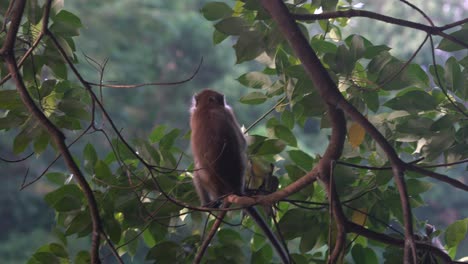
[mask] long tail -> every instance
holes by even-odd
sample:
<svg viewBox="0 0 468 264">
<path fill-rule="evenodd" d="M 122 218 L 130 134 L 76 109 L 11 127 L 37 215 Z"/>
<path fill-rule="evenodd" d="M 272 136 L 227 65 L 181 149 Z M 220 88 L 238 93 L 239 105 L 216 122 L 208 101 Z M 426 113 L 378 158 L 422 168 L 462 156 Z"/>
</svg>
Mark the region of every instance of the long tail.
<svg viewBox="0 0 468 264">
<path fill-rule="evenodd" d="M 286 249 L 282 242 L 278 239 L 263 218 L 259 213 L 254 207 L 249 207 L 245 209 L 245 210 L 261 229 L 268 238 L 275 250 L 282 260 L 283 264 L 287 264 L 292 263 L 290 259 L 289 254 Z"/>
</svg>

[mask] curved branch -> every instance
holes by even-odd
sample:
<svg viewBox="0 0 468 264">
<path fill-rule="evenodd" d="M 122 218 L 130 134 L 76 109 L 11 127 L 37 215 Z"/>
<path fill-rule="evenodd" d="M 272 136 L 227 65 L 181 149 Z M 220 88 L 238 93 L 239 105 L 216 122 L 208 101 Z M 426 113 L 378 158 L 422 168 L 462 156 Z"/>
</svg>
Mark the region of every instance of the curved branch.
<svg viewBox="0 0 468 264">
<path fill-rule="evenodd" d="M 449 184 L 455 187 L 463 190 L 468 191 L 468 185 L 467 185 L 462 182 L 442 174 L 428 170 L 424 168 L 417 166 L 409 164 L 408 163 L 407 168 L 407 169 L 418 173 L 424 175 L 426 175 L 430 177 Z"/>
<path fill-rule="evenodd" d="M 395 238 L 388 235 L 376 232 L 359 225 L 355 223 L 348 221 L 347 226 L 349 231 L 360 235 L 372 240 L 379 241 L 386 244 L 395 246 L 400 247 L 405 247 L 405 241 L 400 239 Z M 420 242 L 416 242 L 418 248 L 424 249 L 428 250 L 440 258 L 446 263 L 456 263 L 442 250 L 436 247 L 429 244 Z"/>
<path fill-rule="evenodd" d="M 203 63 L 203 57 L 202 57 L 197 67 L 193 73 L 187 78 L 179 81 L 169 82 L 153 82 L 137 84 L 129 85 L 117 84 L 117 85 L 98 83 L 100 84 L 89 82 L 87 82 L 88 85 L 95 86 L 110 88 L 115 88 L 126 89 L 137 88 L 145 86 L 169 86 L 181 84 L 191 81 L 197 74 L 199 71 Z"/>
<path fill-rule="evenodd" d="M 28 155 L 22 158 L 14 160 L 10 159 L 5 159 L 7 158 L 0 157 L 0 161 L 2 161 L 8 163 L 16 163 L 24 161 L 28 159 L 33 155 L 34 155 L 34 152 L 33 152 Z"/>
<path fill-rule="evenodd" d="M 278 25 L 281 32 L 292 48 L 299 59 L 320 95 L 325 102 L 342 110 L 356 122 L 360 124 L 385 152 L 392 166 L 393 172 L 393 177 L 398 188 L 399 192 L 403 215 L 405 231 L 405 239 L 406 247 L 404 259 L 409 263 L 414 258 L 411 253 L 415 251 L 414 249 L 415 245 L 414 241 L 411 208 L 409 203 L 408 194 L 404 177 L 404 162 L 399 158 L 397 153 L 381 133 L 370 123 L 368 119 L 364 116 L 352 105 L 343 97 L 327 71 L 323 66 L 312 48 L 301 32 L 299 28 L 283 2 L 279 0 L 262 0 L 261 3 Z"/>
<path fill-rule="evenodd" d="M 73 173 L 85 196 L 90 210 L 90 214 L 92 222 L 92 234 L 91 259 L 92 263 L 100 263 L 99 256 L 99 251 L 101 228 L 101 222 L 97 204 L 93 192 L 79 168 L 77 164 L 75 163 L 71 154 L 65 143 L 65 137 L 61 131 L 46 117 L 36 105 L 28 93 L 18 67 L 14 54 L 14 46 L 19 27 L 24 10 L 26 0 L 17 0 L 12 10 L 11 25 L 8 32 L 3 46 L 0 51 L 0 55 L 4 58 L 10 73 L 14 81 L 20 97 L 26 107 L 33 117 L 37 119 L 43 128 L 48 132 L 60 153 L 64 158 L 65 162 L 71 173 Z M 45 10 L 50 10 L 52 0 L 48 0 L 46 4 Z M 48 11 L 45 11 L 44 23 L 47 24 L 48 18 Z"/>
<path fill-rule="evenodd" d="M 396 18 L 384 15 L 369 11 L 363 10 L 358 10 L 350 9 L 350 10 L 330 12 L 319 14 L 291 14 L 294 19 L 302 21 L 313 20 L 321 20 L 339 18 L 344 17 L 348 18 L 355 17 L 364 17 L 372 19 L 406 27 L 420 30 L 425 32 L 431 35 L 438 35 L 466 48 L 468 48 L 468 44 L 444 32 L 443 31 L 456 26 L 461 25 L 468 22 L 468 18 L 445 26 L 440 27 L 434 26 L 428 26 L 423 24 L 401 19 Z"/>
</svg>

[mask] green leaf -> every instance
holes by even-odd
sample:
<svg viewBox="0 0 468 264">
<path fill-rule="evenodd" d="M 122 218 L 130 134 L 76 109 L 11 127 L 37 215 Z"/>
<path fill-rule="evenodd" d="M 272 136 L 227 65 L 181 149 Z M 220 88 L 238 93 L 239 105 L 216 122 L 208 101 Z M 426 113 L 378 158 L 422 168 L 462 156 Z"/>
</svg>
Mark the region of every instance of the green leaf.
<svg viewBox="0 0 468 264">
<path fill-rule="evenodd" d="M 448 39 L 444 38 L 439 44 L 436 49 L 438 49 L 450 52 L 461 50 L 466 48 Z M 468 43 L 468 28 L 462 28 L 462 29 L 449 34 L 451 36 L 461 41 L 461 42 Z"/>
<path fill-rule="evenodd" d="M 391 48 L 385 45 L 376 45 L 378 46 L 373 46 L 366 48 L 365 53 L 364 51 L 363 57 L 367 59 L 372 59 L 377 56 L 382 52 L 390 50 Z"/>
<path fill-rule="evenodd" d="M 34 253 L 30 260 L 29 259 L 28 264 L 60 264 L 60 262 L 59 258 L 52 253 L 50 252 L 36 252 L 38 253 Z"/>
<path fill-rule="evenodd" d="M 240 100 L 241 103 L 253 105 L 258 104 L 260 104 L 266 101 L 267 100 L 267 96 L 264 94 L 260 92 L 253 92 L 241 97 Z"/>
<path fill-rule="evenodd" d="M 215 27 L 218 31 L 227 35 L 239 35 L 248 29 L 248 25 L 246 21 L 243 18 L 239 17 L 228 17 L 215 24 Z"/>
<path fill-rule="evenodd" d="M 145 260 L 157 260 L 162 262 L 160 263 L 178 263 L 180 262 L 180 258 L 184 255 L 183 250 L 177 243 L 170 241 L 163 241 L 151 249 L 149 251 L 146 256 Z"/>
<path fill-rule="evenodd" d="M 93 172 L 93 170 L 98 160 L 98 158 L 97 153 L 92 144 L 88 143 L 87 143 L 83 151 L 84 165 L 84 166 L 89 172 Z"/>
<path fill-rule="evenodd" d="M 110 169 L 106 163 L 104 161 L 101 160 L 97 161 L 95 167 L 94 166 L 95 176 L 99 181 L 101 184 L 101 181 L 106 184 L 111 184 L 109 183 L 113 182 L 114 177 Z"/>
<path fill-rule="evenodd" d="M 359 244 L 355 244 L 352 249 L 351 252 L 353 258 L 355 263 L 377 263 L 379 262 L 377 256 L 374 251 L 370 248 L 365 248 L 361 245 Z"/>
<path fill-rule="evenodd" d="M 301 238 L 299 248 L 300 252 L 304 254 L 308 252 L 314 248 L 321 235 L 323 231 L 323 227 L 322 227 L 318 224 L 313 224 L 315 225 L 310 225 L 305 231 Z"/>
<path fill-rule="evenodd" d="M 88 230 L 91 231 L 92 224 L 91 219 L 91 217 L 88 211 L 82 211 L 74 217 L 68 225 L 68 227 L 65 232 L 65 235 L 68 236 Z"/>
<path fill-rule="evenodd" d="M 33 258 L 37 257 L 39 257 L 35 259 L 38 260 L 42 263 L 55 263 L 55 261 L 59 261 L 56 263 L 63 263 L 58 260 L 60 259 L 64 260 L 64 259 L 68 258 L 68 254 L 64 247 L 62 245 L 55 243 L 50 243 L 39 248 L 33 256 Z M 42 262 L 40 261 L 45 261 L 43 260 L 53 261 L 51 262 Z"/>
<path fill-rule="evenodd" d="M 200 10 L 203 15 L 207 20 L 212 21 L 220 19 L 231 16 L 233 12 L 233 11 L 226 3 L 220 2 L 209 2 Z"/>
<path fill-rule="evenodd" d="M 159 145 L 161 149 L 164 149 L 169 150 L 173 146 L 176 139 L 179 135 L 180 134 L 180 130 L 178 129 L 173 129 L 162 138 L 161 139 Z"/>
<path fill-rule="evenodd" d="M 381 53 L 370 61 L 368 65 L 368 69 L 369 73 L 374 74 L 378 74 L 383 70 L 386 65 L 390 63 L 394 59 L 390 54 L 389 52 L 381 52 Z"/>
<path fill-rule="evenodd" d="M 138 151 L 142 157 L 149 161 L 154 165 L 155 165 L 159 164 L 161 160 L 161 156 L 156 148 L 151 145 L 146 141 L 142 140 L 138 140 L 137 143 L 139 145 L 136 145 Z"/>
<path fill-rule="evenodd" d="M 20 114 L 10 111 L 6 114 L 6 116 L 2 118 L 0 118 L 0 130 L 7 130 L 13 128 L 18 127 L 23 124 L 27 120 L 28 116 L 23 114 L 23 113 Z"/>
<path fill-rule="evenodd" d="M 14 138 L 13 143 L 13 151 L 15 154 L 19 154 L 23 152 L 32 140 L 31 130 L 29 128 L 25 128 Z"/>
<path fill-rule="evenodd" d="M 287 128 L 291 130 L 293 129 L 295 124 L 295 120 L 294 113 L 291 111 L 286 110 L 282 112 L 281 116 L 281 120 L 282 124 L 284 124 Z"/>
<path fill-rule="evenodd" d="M 214 44 L 218 44 L 220 43 L 228 37 L 229 35 L 219 32 L 221 31 L 215 30 L 213 32 L 213 38 L 212 36 L 213 42 Z"/>
<path fill-rule="evenodd" d="M 289 145 L 295 147 L 297 146 L 297 141 L 295 136 L 290 129 L 282 125 L 278 125 L 274 127 L 274 133 L 277 138 L 282 140 Z"/>
<path fill-rule="evenodd" d="M 69 58 L 73 60 L 74 56 L 74 48 L 65 38 L 58 36 L 57 41 L 64 51 L 65 55 Z M 66 70 L 66 68 L 64 64 L 58 63 L 53 67 L 52 67 L 57 75 L 57 77 L 61 78 L 65 80 L 67 79 Z"/>
<path fill-rule="evenodd" d="M 270 245 L 264 245 L 260 250 L 252 252 L 251 262 L 249 262 L 253 264 L 258 263 L 272 263 L 273 251 Z"/>
<path fill-rule="evenodd" d="M 374 91 L 365 91 L 362 93 L 362 97 L 365 103 L 369 109 L 375 113 L 377 112 L 380 106 L 379 95 L 378 97 L 378 92 Z"/>
<path fill-rule="evenodd" d="M 244 245 L 245 242 L 243 241 L 241 236 L 240 233 L 237 232 L 231 229 L 222 229 L 217 233 L 220 243 L 225 244 L 233 244 L 240 247 Z"/>
<path fill-rule="evenodd" d="M 91 263 L 91 259 L 90 255 L 88 251 L 81 251 L 79 252 L 78 252 L 73 263 L 76 264 L 87 264 Z"/>
<path fill-rule="evenodd" d="M 146 229 L 143 233 L 143 239 L 146 245 L 151 248 L 155 246 L 156 245 L 156 241 L 151 232 L 149 229 Z"/>
<path fill-rule="evenodd" d="M 45 175 L 45 176 L 50 182 L 60 186 L 63 185 L 64 185 L 65 180 L 67 176 L 63 173 L 55 172 L 50 172 Z"/>
<path fill-rule="evenodd" d="M 314 217 L 314 214 L 301 209 L 292 209 L 287 211 L 280 220 L 279 223 L 280 230 L 282 230 L 282 234 L 285 240 L 291 240 L 301 236 L 304 234 L 304 230 L 308 230 L 310 226 L 317 222 Z"/>
<path fill-rule="evenodd" d="M 104 225 L 106 232 L 113 243 L 118 244 L 121 238 L 122 233 L 122 229 L 120 223 L 115 219 L 113 215 L 109 216 L 108 216 L 104 219 L 105 225 Z"/>
<path fill-rule="evenodd" d="M 429 118 L 421 117 L 417 117 L 415 118 L 411 118 L 403 121 L 399 123 L 397 123 L 396 131 L 407 134 L 420 138 L 420 137 L 425 136 L 430 132 L 430 128 L 433 123 L 433 120 Z"/>
<path fill-rule="evenodd" d="M 425 158 L 426 161 L 430 161 L 435 159 L 439 157 L 442 153 L 451 147 L 455 140 L 454 130 L 444 130 L 437 133 L 431 133 L 426 140 L 426 144 L 422 147 L 421 153 Z"/>
<path fill-rule="evenodd" d="M 310 171 L 312 168 L 314 163 L 314 159 L 309 155 L 301 150 L 292 150 L 287 152 L 292 161 L 300 167 L 306 171 Z"/>
<path fill-rule="evenodd" d="M 76 184 L 67 184 L 45 195 L 44 199 L 49 205 L 59 212 L 66 212 L 74 210 L 80 209 L 82 205 L 83 194 Z"/>
<path fill-rule="evenodd" d="M 407 111 L 411 113 L 416 113 L 420 111 L 426 111 L 433 110 L 437 105 L 435 98 L 426 92 L 419 90 L 413 90 L 399 95 L 383 104 L 391 109 L 398 110 L 403 110 Z"/>
<path fill-rule="evenodd" d="M 84 120 L 90 120 L 91 117 L 90 114 L 87 110 L 87 105 L 84 103 L 80 101 L 68 99 L 64 99 L 66 100 L 61 100 L 58 106 L 59 109 L 68 117 Z"/>
<path fill-rule="evenodd" d="M 468 228 L 468 218 L 466 218 L 462 220 L 458 220 L 452 223 L 446 230 L 445 235 L 445 239 L 446 243 L 449 248 L 457 248 L 460 243 L 460 242 L 464 240 L 467 234 Z"/>
<path fill-rule="evenodd" d="M 366 50 L 363 37 L 358 35 L 353 35 L 349 46 L 350 50 L 350 52 L 354 60 L 358 60 L 358 59 L 362 58 Z"/>
<path fill-rule="evenodd" d="M 69 37 L 74 36 L 78 36 L 79 34 L 79 30 L 82 26 L 82 24 L 80 18 L 70 12 L 65 10 L 61 10 L 58 14 L 52 17 L 52 19 L 54 23 L 50 26 L 50 30 L 57 35 L 62 36 L 67 36 Z"/>
<path fill-rule="evenodd" d="M 463 99 L 468 99 L 468 83 L 465 83 L 466 76 L 462 72 L 460 66 L 457 61 L 454 57 L 450 57 L 446 62 L 445 67 L 445 73 L 444 75 L 447 87 L 446 88 L 450 90 L 455 92 L 455 94 Z"/>
<path fill-rule="evenodd" d="M 236 59 L 237 64 L 254 59 L 260 55 L 261 53 L 265 51 L 265 45 L 263 41 L 262 34 L 259 32 L 254 30 L 252 31 L 245 31 L 241 33 L 236 43 L 233 47 L 235 49 L 237 61 Z"/>
<path fill-rule="evenodd" d="M 351 73 L 354 68 L 356 60 L 355 59 L 349 49 L 344 45 L 340 45 L 337 50 L 335 62 L 336 71 L 344 75 L 347 75 L 352 74 Z"/>
<path fill-rule="evenodd" d="M 409 196 L 410 195 L 415 195 L 426 192 L 427 191 L 432 188 L 432 184 L 428 182 L 415 179 L 408 179 L 406 182 Z"/>
<path fill-rule="evenodd" d="M 9 110 L 20 111 L 24 111 L 26 110 L 16 90 L 0 90 L 0 109 Z"/>
<path fill-rule="evenodd" d="M 165 125 L 158 125 L 158 126 L 154 128 L 149 137 L 150 142 L 153 144 L 158 142 L 163 138 L 165 130 L 166 130 L 167 126 Z"/>
<path fill-rule="evenodd" d="M 286 145 L 281 140 L 273 139 L 268 139 L 263 141 L 257 145 L 252 148 L 254 148 L 251 152 L 252 155 L 274 155 L 279 153 L 285 149 Z"/>
<path fill-rule="evenodd" d="M 446 114 L 448 115 L 445 115 L 440 118 L 433 123 L 430 128 L 431 131 L 440 131 L 453 128 L 454 120 L 453 116 Z"/>
<path fill-rule="evenodd" d="M 43 82 L 42 83 L 39 89 L 41 99 L 51 94 L 52 91 L 54 90 L 57 83 L 57 80 L 52 79 L 50 80 L 46 80 Z"/>
<path fill-rule="evenodd" d="M 324 115 L 325 107 L 324 103 L 315 91 L 311 92 L 313 93 L 309 93 L 305 96 L 298 103 L 298 105 L 302 105 L 304 110 L 302 114 L 305 116 L 313 116 L 317 117 L 318 116 L 323 117 Z"/>
<path fill-rule="evenodd" d="M 250 72 L 240 76 L 237 80 L 244 86 L 256 89 L 261 88 L 265 88 L 270 87 L 272 83 L 268 75 L 265 74 L 261 72 Z"/>
<path fill-rule="evenodd" d="M 313 49 L 318 53 L 336 53 L 337 47 L 334 43 L 324 40 L 316 38 L 313 38 L 310 43 Z"/>
<path fill-rule="evenodd" d="M 338 1 L 339 0 L 327 0 L 325 1 L 321 1 L 321 5 L 322 5 L 324 11 L 334 11 L 336 8 Z"/>
<path fill-rule="evenodd" d="M 125 231 L 124 239 L 125 243 L 125 247 L 130 256 L 135 256 L 138 246 L 140 240 L 139 239 L 135 239 L 140 235 L 135 229 L 129 229 Z"/>
<path fill-rule="evenodd" d="M 37 155 L 41 154 L 45 150 L 48 145 L 50 141 L 50 139 L 49 134 L 45 131 L 41 129 L 39 135 L 35 137 L 33 147 L 35 154 Z"/>
</svg>

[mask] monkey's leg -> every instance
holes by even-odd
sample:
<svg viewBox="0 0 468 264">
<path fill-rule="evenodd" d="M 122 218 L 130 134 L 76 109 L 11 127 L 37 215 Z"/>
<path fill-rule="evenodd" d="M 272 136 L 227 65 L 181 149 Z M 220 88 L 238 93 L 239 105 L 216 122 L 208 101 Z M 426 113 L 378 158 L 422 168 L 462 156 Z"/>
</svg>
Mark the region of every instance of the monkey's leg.
<svg viewBox="0 0 468 264">
<path fill-rule="evenodd" d="M 200 262 L 204 255 L 209 244 L 212 240 L 223 220 L 227 213 L 227 211 L 222 211 L 215 217 L 217 218 L 206 237 L 204 239 L 197 253 L 193 262 L 195 264 L 201 263 Z M 224 202 L 223 203 L 221 207 L 222 208 L 228 208 L 230 205 L 230 203 Z"/>
<path fill-rule="evenodd" d="M 273 232 L 263 218 L 259 213 L 254 207 L 249 207 L 245 209 L 244 209 L 262 230 L 263 232 L 268 238 L 275 250 L 279 256 L 281 258 L 282 262 L 286 264 L 291 263 L 289 254 L 285 248 L 285 247 L 281 241 L 275 236 Z"/>
<path fill-rule="evenodd" d="M 202 206 L 208 206 L 211 201 L 210 196 L 207 190 L 203 187 L 203 183 L 201 177 L 202 177 L 200 173 L 197 171 L 195 171 L 193 177 L 193 183 L 195 187 L 195 189 L 198 195 Z"/>
</svg>

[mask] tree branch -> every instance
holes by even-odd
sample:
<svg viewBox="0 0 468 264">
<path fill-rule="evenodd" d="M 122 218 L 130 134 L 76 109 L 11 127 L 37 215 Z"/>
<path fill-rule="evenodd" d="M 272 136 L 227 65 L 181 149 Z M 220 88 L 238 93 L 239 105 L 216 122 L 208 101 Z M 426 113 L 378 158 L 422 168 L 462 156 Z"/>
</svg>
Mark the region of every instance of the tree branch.
<svg viewBox="0 0 468 264">
<path fill-rule="evenodd" d="M 58 150 L 64 158 L 65 162 L 71 173 L 73 173 L 77 182 L 80 186 L 86 198 L 90 210 L 90 214 L 92 222 L 92 230 L 91 261 L 95 264 L 100 263 L 99 254 L 100 236 L 102 228 L 97 203 L 91 189 L 84 176 L 75 162 L 65 142 L 65 137 L 61 131 L 46 117 L 36 105 L 28 93 L 16 62 L 14 52 L 14 48 L 16 37 L 24 10 L 26 0 L 16 0 L 11 13 L 11 24 L 3 46 L 0 50 L 0 54 L 5 60 L 10 74 L 13 79 L 20 97 L 26 107 L 33 117 L 37 119 L 42 126 L 50 135 Z M 45 10 L 50 9 L 52 0 L 46 2 Z M 43 18 L 46 25 L 48 20 L 48 10 Z"/>
<path fill-rule="evenodd" d="M 404 178 L 404 163 L 399 158 L 396 152 L 382 134 L 353 106 L 342 96 L 337 87 L 311 47 L 303 35 L 283 2 L 279 0 L 262 0 L 261 3 L 278 25 L 281 32 L 296 54 L 316 88 L 317 88 L 322 99 L 327 103 L 341 109 L 355 121 L 361 125 L 366 131 L 378 144 L 386 154 L 392 166 L 394 179 L 399 191 L 401 204 L 404 218 L 405 234 L 405 240 L 406 242 L 404 259 L 405 263 L 412 263 L 416 257 L 412 252 L 415 252 L 414 245 L 412 218 L 408 195 Z"/>
<path fill-rule="evenodd" d="M 373 231 L 357 224 L 353 222 L 349 221 L 347 225 L 349 231 L 363 236 L 367 238 L 387 244 L 399 247 L 405 247 L 406 244 L 404 240 L 399 239 L 380 233 Z M 417 242 L 417 247 L 421 249 L 426 249 L 440 258 L 446 263 L 456 263 L 442 250 L 427 243 Z"/>
<path fill-rule="evenodd" d="M 410 21 L 387 16 L 369 11 L 363 10 L 358 10 L 350 9 L 350 10 L 330 12 L 319 14 L 291 14 L 294 19 L 302 21 L 313 20 L 321 20 L 339 18 L 344 17 L 348 18 L 355 17 L 364 17 L 372 19 L 406 27 L 420 30 L 425 32 L 431 35 L 438 35 L 443 37 L 468 49 L 468 44 L 444 32 L 443 31 L 456 26 L 461 25 L 468 22 L 468 18 L 445 26 L 440 27 L 434 26 L 428 26 L 423 24 Z"/>
</svg>

